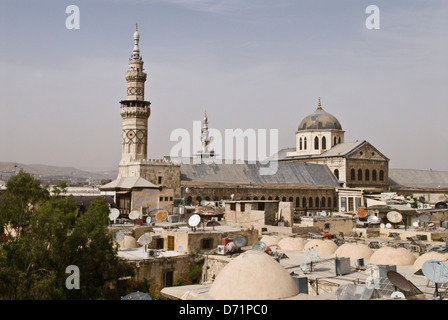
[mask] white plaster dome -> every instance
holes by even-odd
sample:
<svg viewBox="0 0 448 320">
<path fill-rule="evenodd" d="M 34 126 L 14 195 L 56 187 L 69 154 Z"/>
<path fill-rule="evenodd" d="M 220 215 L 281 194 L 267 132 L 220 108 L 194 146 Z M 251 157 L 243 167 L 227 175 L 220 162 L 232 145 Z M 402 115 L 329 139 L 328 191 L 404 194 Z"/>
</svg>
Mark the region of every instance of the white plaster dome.
<svg viewBox="0 0 448 320">
<path fill-rule="evenodd" d="M 298 251 L 303 251 L 306 240 L 302 238 L 296 238 L 286 237 L 284 238 L 278 242 L 278 246 L 281 250 Z"/>
<path fill-rule="evenodd" d="M 326 239 L 313 239 L 309 241 L 304 245 L 304 250 L 310 249 L 311 248 L 315 248 L 322 255 L 327 255 L 334 254 L 338 247 L 332 240 Z"/>
<path fill-rule="evenodd" d="M 418 270 L 421 269 L 424 263 L 429 260 L 436 260 L 441 261 L 445 263 L 447 263 L 448 257 L 448 253 L 443 253 L 437 252 L 431 251 L 433 252 L 427 252 L 418 257 L 415 261 L 413 265 L 414 269 Z"/>
<path fill-rule="evenodd" d="M 342 130 L 342 127 L 340 123 L 337 118 L 327 112 L 321 107 L 319 101 L 319 106 L 314 113 L 305 117 L 302 121 L 299 126 L 298 131 L 311 130 L 311 129 L 322 130 L 328 130 L 332 129 L 337 130 Z"/>
<path fill-rule="evenodd" d="M 416 259 L 414 255 L 411 252 L 404 248 L 382 247 L 374 252 L 370 258 L 370 263 L 377 265 L 395 265 L 400 266 L 413 265 Z"/>
<path fill-rule="evenodd" d="M 278 236 L 274 236 L 266 235 L 262 237 L 260 241 L 264 242 L 267 246 L 273 246 L 277 245 L 282 238 L 283 237 Z"/>
<path fill-rule="evenodd" d="M 335 257 L 347 257 L 351 259 L 370 259 L 370 258 L 374 252 L 373 250 L 366 245 L 361 243 L 345 243 L 336 249 L 335 253 Z"/>
<path fill-rule="evenodd" d="M 276 261 L 264 252 L 254 250 L 250 250 L 242 254 L 227 264 L 219 273 L 209 291 L 209 295 L 213 298 L 219 300 L 274 300 L 292 297 L 299 293 L 298 288 L 291 275 Z"/>
<path fill-rule="evenodd" d="M 119 242 L 119 248 L 123 250 L 124 249 L 130 249 L 139 248 L 140 246 L 134 237 L 126 234 L 121 242 Z"/>
</svg>

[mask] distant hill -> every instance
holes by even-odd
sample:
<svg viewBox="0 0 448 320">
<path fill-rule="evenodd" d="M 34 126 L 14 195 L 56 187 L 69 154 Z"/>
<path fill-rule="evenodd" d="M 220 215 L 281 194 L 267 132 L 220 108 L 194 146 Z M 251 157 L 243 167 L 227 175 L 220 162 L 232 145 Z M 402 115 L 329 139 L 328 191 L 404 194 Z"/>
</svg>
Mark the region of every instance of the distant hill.
<svg viewBox="0 0 448 320">
<path fill-rule="evenodd" d="M 0 180 L 7 181 L 13 174 L 18 172 L 22 169 L 40 179 L 43 184 L 52 184 L 63 180 L 70 184 L 90 184 L 92 179 L 96 185 L 102 182 L 100 181 L 115 180 L 118 174 L 118 170 L 100 171 L 88 171 L 82 170 L 72 167 L 64 167 L 36 164 L 24 164 L 12 162 L 0 162 Z"/>
</svg>

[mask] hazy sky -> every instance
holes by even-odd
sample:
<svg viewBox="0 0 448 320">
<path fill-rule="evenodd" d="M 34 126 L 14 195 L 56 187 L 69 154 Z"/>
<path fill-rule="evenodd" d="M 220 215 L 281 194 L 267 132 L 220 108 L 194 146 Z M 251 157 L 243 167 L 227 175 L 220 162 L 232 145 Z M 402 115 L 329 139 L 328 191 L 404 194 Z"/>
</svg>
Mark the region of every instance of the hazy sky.
<svg viewBox="0 0 448 320">
<path fill-rule="evenodd" d="M 199 121 L 207 109 L 210 127 L 217 129 L 279 129 L 279 148 L 295 147 L 295 131 L 303 118 L 315 111 L 320 96 L 325 110 L 337 117 L 346 133 L 345 141 L 366 140 L 390 159 L 390 168 L 448 170 L 448 0 L 368 0 L 124 0 L 44 1 L 0 0 L 0 161 L 72 166 L 82 169 L 116 169 L 121 158 L 121 122 L 119 101 L 126 98 L 125 74 L 132 51 L 135 23 L 139 24 L 141 52 L 148 75 L 145 98 L 153 103 L 149 123 L 149 158 L 162 158 L 177 143 L 169 141 L 171 132 L 179 127 L 192 131 L 193 121 Z M 80 9 L 80 29 L 66 29 L 66 7 L 74 4 Z M 376 5 L 380 10 L 380 30 L 369 30 L 366 26 L 368 5 Z"/>
</svg>

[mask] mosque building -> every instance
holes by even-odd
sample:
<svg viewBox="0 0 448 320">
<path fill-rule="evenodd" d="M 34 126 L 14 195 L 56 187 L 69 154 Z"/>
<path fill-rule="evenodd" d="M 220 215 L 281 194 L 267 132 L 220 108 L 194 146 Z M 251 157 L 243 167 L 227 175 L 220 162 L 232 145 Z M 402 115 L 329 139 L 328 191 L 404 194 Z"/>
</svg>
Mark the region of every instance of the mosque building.
<svg viewBox="0 0 448 320">
<path fill-rule="evenodd" d="M 201 149 L 197 156 L 201 161 L 183 161 L 179 159 L 167 157 L 157 160 L 148 160 L 148 122 L 151 112 L 151 103 L 145 99 L 145 84 L 147 77 L 139 47 L 140 35 L 136 27 L 133 37 L 134 45 L 125 77 L 127 84 L 127 95 L 125 100 L 120 101 L 120 112 L 122 119 L 122 156 L 117 179 L 101 187 L 102 191 L 115 192 L 117 206 L 122 214 L 128 214 L 132 210 L 137 210 L 143 215 L 156 209 L 171 209 L 174 199 L 179 198 L 185 199 L 186 205 L 199 203 L 203 200 L 210 201 L 230 200 L 235 194 L 244 200 L 274 200 L 294 203 L 295 213 L 305 213 L 325 210 L 330 211 L 340 207 L 339 191 L 352 188 L 362 188 L 345 200 L 351 202 L 353 210 L 362 205 L 362 190 L 383 191 L 388 189 L 388 167 L 389 159 L 366 141 L 345 142 L 343 129 L 338 120 L 322 108 L 320 100 L 316 111 L 302 120 L 296 133 L 297 148 L 280 150 L 278 154 L 277 172 L 272 175 L 261 175 L 261 170 L 264 166 L 261 162 L 235 161 L 230 164 L 203 161 L 216 155 L 210 148 L 210 140 L 208 130 L 208 117 L 205 113 L 201 134 Z"/>
</svg>

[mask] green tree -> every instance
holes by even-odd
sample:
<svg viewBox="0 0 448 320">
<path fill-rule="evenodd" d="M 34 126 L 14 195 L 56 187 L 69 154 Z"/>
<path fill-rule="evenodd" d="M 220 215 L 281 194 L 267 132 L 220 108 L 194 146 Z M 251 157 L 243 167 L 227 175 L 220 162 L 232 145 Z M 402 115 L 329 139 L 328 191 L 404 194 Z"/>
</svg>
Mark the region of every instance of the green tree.
<svg viewBox="0 0 448 320">
<path fill-rule="evenodd" d="M 84 214 L 77 218 L 75 214 L 77 205 L 71 196 L 63 196 L 63 185 L 55 187 L 61 192 L 53 192 L 54 196 L 50 196 L 42 191 L 40 195 L 36 186 L 38 180 L 31 177 L 31 182 L 25 174 L 21 172 L 23 180 L 32 191 L 40 196 L 25 199 L 19 195 L 27 194 L 26 188 L 19 188 L 19 194 L 12 193 L 12 189 L 8 189 L 7 202 L 2 201 L 0 215 L 5 213 L 9 216 L 4 221 L 14 221 L 13 214 L 17 208 L 21 208 L 22 203 L 33 203 L 32 210 L 26 212 L 27 222 L 21 224 L 22 232 L 14 237 L 8 238 L 0 248 L 0 299 L 119 299 L 123 294 L 115 289 L 119 278 L 134 275 L 130 265 L 118 257 L 112 236 L 107 227 L 109 209 L 100 197 L 95 200 Z M 66 268 L 71 265 L 79 267 L 80 277 L 80 289 L 70 289 L 66 288 L 66 281 L 70 274 L 66 274 Z"/>
</svg>

